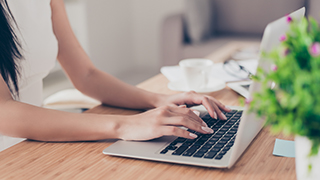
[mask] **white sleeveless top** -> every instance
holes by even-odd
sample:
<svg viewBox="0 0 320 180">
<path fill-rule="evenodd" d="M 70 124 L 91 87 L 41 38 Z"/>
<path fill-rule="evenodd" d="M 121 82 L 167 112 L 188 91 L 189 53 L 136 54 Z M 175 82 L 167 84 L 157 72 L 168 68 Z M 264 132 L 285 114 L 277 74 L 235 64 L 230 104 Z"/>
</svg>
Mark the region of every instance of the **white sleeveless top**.
<svg viewBox="0 0 320 180">
<path fill-rule="evenodd" d="M 22 54 L 25 59 L 19 61 L 21 77 L 19 80 L 19 91 L 20 97 L 19 101 L 37 106 L 42 106 L 42 97 L 43 85 L 42 81 L 45 76 L 47 76 L 51 69 L 54 67 L 57 56 L 58 48 L 57 40 L 53 33 L 51 15 L 50 0 L 7 0 L 10 9 L 20 29 L 15 31 L 22 45 Z M 23 140 L 22 138 L 14 138 L 0 135 L 0 151 L 5 149 Z"/>
</svg>

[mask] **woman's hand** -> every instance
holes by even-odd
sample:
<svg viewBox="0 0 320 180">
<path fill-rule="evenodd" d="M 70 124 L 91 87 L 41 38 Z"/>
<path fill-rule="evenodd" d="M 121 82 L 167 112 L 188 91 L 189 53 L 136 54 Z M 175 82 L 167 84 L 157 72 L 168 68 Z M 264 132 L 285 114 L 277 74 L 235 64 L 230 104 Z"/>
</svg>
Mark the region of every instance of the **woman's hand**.
<svg viewBox="0 0 320 180">
<path fill-rule="evenodd" d="M 205 134 L 213 133 L 213 130 L 207 127 L 206 123 L 194 113 L 191 109 L 183 107 L 179 107 L 174 105 L 160 107 L 140 114 L 131 116 L 127 116 L 121 119 L 120 124 L 118 130 L 118 135 L 120 139 L 127 140 L 147 140 L 157 138 L 166 135 L 170 135 L 182 137 L 192 139 L 197 138 L 197 135 L 179 127 L 180 126 L 199 132 Z"/>
<path fill-rule="evenodd" d="M 189 91 L 191 92 L 182 93 L 174 95 L 166 96 L 167 95 L 162 96 L 158 102 L 157 106 L 170 105 L 170 104 L 179 105 L 186 105 L 189 107 L 202 104 L 208 111 L 211 117 L 217 119 L 218 116 L 221 119 L 226 119 L 225 115 L 220 111 L 222 110 L 228 112 L 232 110 L 230 109 L 214 98 L 206 95 L 202 95 L 197 93 L 193 91 Z"/>
</svg>

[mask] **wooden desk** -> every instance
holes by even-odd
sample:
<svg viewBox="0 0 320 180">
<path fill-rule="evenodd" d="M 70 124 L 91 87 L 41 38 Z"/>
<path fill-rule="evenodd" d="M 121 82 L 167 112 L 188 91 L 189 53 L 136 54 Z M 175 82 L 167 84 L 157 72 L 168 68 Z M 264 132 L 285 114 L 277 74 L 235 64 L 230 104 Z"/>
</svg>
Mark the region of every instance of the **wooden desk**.
<svg viewBox="0 0 320 180">
<path fill-rule="evenodd" d="M 265 179 L 296 179 L 295 170 L 295 162 L 294 158 L 275 157 L 272 154 L 275 138 L 289 139 L 281 136 L 271 135 L 266 127 L 258 135 L 232 169 L 224 169 L 206 168 L 174 164 L 133 159 L 113 157 L 102 154 L 103 149 L 112 144 L 114 140 L 94 142 L 64 143 L 46 143 L 30 141 L 25 141 L 14 146 L 0 153 L 0 179 L 102 179 L 187 179 L 241 179 L 246 180 L 250 179 L 254 180 Z M 166 87 L 168 80 L 162 75 L 158 75 L 138 85 L 139 87 L 150 91 L 169 94 L 173 94 L 178 92 L 171 91 Z M 221 61 L 227 58 L 233 51 L 250 43 L 233 42 L 207 57 L 216 61 Z M 209 94 L 228 105 L 238 105 L 238 95 L 227 88 L 217 92 Z M 108 107 L 99 106 L 88 111 L 88 113 L 133 114 L 137 113 L 137 111 L 119 109 Z"/>
</svg>

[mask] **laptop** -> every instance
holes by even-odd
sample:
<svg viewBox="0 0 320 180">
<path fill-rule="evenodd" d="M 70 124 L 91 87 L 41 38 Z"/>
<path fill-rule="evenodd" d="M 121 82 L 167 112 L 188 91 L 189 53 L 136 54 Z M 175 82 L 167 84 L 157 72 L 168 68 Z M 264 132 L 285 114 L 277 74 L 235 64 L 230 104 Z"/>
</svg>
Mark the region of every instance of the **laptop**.
<svg viewBox="0 0 320 180">
<path fill-rule="evenodd" d="M 189 130 L 190 132 L 197 133 L 198 138 L 192 140 L 179 137 L 170 136 L 166 136 L 156 139 L 148 141 L 124 141 L 120 140 L 103 150 L 103 153 L 108 155 L 141 159 L 182 164 L 207 167 L 224 168 L 231 168 L 247 148 L 263 126 L 265 120 L 257 118 L 256 114 L 248 112 L 247 107 L 230 107 L 232 111 L 224 114 L 229 118 L 225 120 L 214 119 L 209 116 L 206 110 L 203 106 L 192 107 L 200 111 L 200 117 L 214 130 L 214 134 L 202 134 Z M 277 45 L 279 44 L 279 37 L 284 34 L 289 29 L 289 24 L 286 20 L 286 16 L 279 19 L 267 25 L 265 29 L 260 48 L 260 52 L 268 52 Z M 290 14 L 292 18 L 299 20 L 305 15 L 305 8 L 302 8 Z M 260 84 L 254 81 L 248 90 L 250 94 L 259 91 Z M 269 63 L 260 56 L 258 66 L 266 70 L 270 67 Z"/>
</svg>

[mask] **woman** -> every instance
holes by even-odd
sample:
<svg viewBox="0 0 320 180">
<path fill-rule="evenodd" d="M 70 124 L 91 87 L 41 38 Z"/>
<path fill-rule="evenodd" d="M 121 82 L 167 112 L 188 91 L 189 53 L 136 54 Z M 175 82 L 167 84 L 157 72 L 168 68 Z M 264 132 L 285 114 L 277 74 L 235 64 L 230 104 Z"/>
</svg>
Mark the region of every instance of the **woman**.
<svg viewBox="0 0 320 180">
<path fill-rule="evenodd" d="M 71 29 L 66 13 L 63 0 L 9 0 L 0 0 L 2 4 L 0 45 L 7 48 L 1 48 L 0 104 L 0 134 L 4 135 L 2 140 L 3 148 L 8 147 L 14 143 L 5 144 L 9 137 L 18 137 L 44 141 L 74 141 L 107 139 L 114 138 L 128 140 L 146 140 L 168 135 L 173 135 L 192 139 L 198 136 L 176 126 L 183 126 L 201 133 L 210 133 L 214 132 L 195 114 L 185 106 L 204 104 L 212 117 L 226 119 L 220 110 L 231 111 L 214 98 L 191 92 L 175 95 L 167 95 L 151 93 L 126 84 L 108 74 L 97 69 L 91 62 L 89 58 L 80 45 Z M 40 108 L 42 101 L 42 80 L 54 65 L 56 57 L 76 88 L 83 93 L 100 101 L 105 104 L 119 107 L 139 109 L 153 109 L 143 113 L 129 116 L 117 115 L 78 114 Z M 7 2 L 14 18 L 10 16 L 11 12 L 7 10 Z M 18 28 L 13 29 L 16 21 Z M 21 139 L 13 139 L 19 141 Z"/>
</svg>

